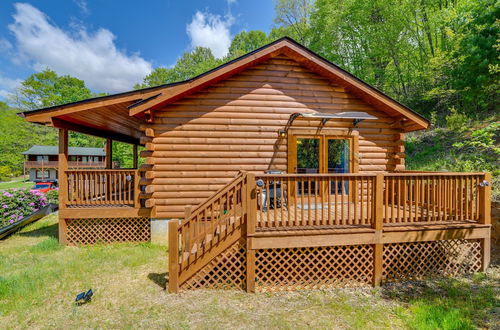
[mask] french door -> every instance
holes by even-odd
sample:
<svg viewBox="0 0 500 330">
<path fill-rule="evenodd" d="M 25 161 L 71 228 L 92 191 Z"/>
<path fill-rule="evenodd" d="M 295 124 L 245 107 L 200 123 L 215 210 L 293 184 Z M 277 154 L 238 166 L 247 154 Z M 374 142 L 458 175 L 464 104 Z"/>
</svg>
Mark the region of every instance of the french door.
<svg viewBox="0 0 500 330">
<path fill-rule="evenodd" d="M 353 172 L 353 138 L 348 136 L 312 135 L 291 135 L 289 145 L 290 150 L 288 160 L 289 173 L 306 174 L 331 173 L 349 173 Z M 347 182 L 332 182 L 329 184 L 313 181 L 306 184 L 298 182 L 296 187 L 292 190 L 298 195 L 308 195 L 312 194 L 316 195 L 333 194 L 347 194 L 349 190 Z"/>
</svg>

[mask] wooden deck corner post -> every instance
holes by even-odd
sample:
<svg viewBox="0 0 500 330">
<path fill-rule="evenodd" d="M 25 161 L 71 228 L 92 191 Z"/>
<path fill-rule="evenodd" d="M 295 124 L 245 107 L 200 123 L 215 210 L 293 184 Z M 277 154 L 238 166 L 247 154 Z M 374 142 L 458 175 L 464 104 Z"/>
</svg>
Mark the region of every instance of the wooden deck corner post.
<svg viewBox="0 0 500 330">
<path fill-rule="evenodd" d="M 247 292 L 251 293 L 255 293 L 255 279 L 256 257 L 256 250 L 251 249 L 249 235 L 254 235 L 256 228 L 257 197 L 255 187 L 256 187 L 255 178 L 255 174 L 251 173 L 246 173 L 247 179 L 246 181 L 247 183 L 245 195 L 246 209 L 247 216 L 246 217 L 246 242 L 247 246 L 246 259 L 246 288 Z"/>
<path fill-rule="evenodd" d="M 133 147 L 133 167 L 134 169 L 138 169 L 138 145 L 134 144 Z"/>
<path fill-rule="evenodd" d="M 139 170 L 136 169 L 134 172 L 134 179 L 133 177 L 134 183 L 134 193 L 133 198 L 134 196 L 134 206 L 135 208 L 139 208 L 141 207 L 140 198 L 140 192 L 141 194 L 140 187 L 140 174 Z"/>
<path fill-rule="evenodd" d="M 178 220 L 170 220 L 169 223 L 169 233 L 168 231 L 169 239 L 168 245 L 169 257 L 169 264 L 168 271 L 169 275 L 168 288 L 169 293 L 178 293 L 179 289 L 179 240 L 178 229 L 179 225 Z"/>
<path fill-rule="evenodd" d="M 58 165 L 58 169 L 59 197 L 59 209 L 65 209 L 67 204 L 68 198 L 68 181 L 67 177 L 68 163 L 68 129 L 59 129 L 59 144 Z M 67 232 L 66 219 L 59 217 L 59 227 L 58 225 L 59 239 L 60 243 L 66 245 L 67 243 Z"/>
<path fill-rule="evenodd" d="M 491 224 L 491 185 L 492 183 L 491 178 L 491 173 L 485 173 L 483 180 L 478 187 L 479 191 L 479 223 L 488 225 Z M 482 263 L 481 271 L 485 271 L 488 267 L 490 262 L 491 244 L 491 234 L 486 237 L 481 239 Z"/>
<path fill-rule="evenodd" d="M 373 211 L 374 217 L 372 225 L 375 230 L 375 244 L 373 244 L 373 258 L 374 262 L 373 275 L 373 286 L 378 286 L 381 284 L 383 267 L 383 245 L 384 244 L 380 243 L 382 237 L 383 221 L 383 197 L 384 175 L 383 173 L 378 173 L 375 178 L 375 181 L 373 195 Z"/>
</svg>

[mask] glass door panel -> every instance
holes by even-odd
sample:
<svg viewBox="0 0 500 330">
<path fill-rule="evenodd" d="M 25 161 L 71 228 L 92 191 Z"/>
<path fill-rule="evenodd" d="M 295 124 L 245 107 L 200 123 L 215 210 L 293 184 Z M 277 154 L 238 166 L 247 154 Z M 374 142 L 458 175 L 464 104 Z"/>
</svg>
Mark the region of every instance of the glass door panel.
<svg viewBox="0 0 500 330">
<path fill-rule="evenodd" d="M 321 147 L 320 149 L 321 142 L 320 138 L 297 138 L 296 141 L 297 150 L 296 169 L 296 173 L 301 174 L 309 174 L 320 173 L 320 153 Z M 314 194 L 318 188 L 315 184 L 315 182 L 306 183 L 299 180 L 297 187 L 299 195 L 306 194 Z"/>
<path fill-rule="evenodd" d="M 345 139 L 339 139 L 327 138 L 327 143 L 326 147 L 327 153 L 327 173 L 350 173 L 350 149 L 349 140 Z M 330 183 L 330 194 L 348 194 L 348 181 L 342 182 Z"/>
</svg>

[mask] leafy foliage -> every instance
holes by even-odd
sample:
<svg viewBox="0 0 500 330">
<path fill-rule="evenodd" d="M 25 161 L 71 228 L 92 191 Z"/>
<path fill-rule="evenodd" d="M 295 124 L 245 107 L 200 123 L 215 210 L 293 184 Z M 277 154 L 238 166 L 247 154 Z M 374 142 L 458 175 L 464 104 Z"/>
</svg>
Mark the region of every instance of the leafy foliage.
<svg viewBox="0 0 500 330">
<path fill-rule="evenodd" d="M 490 121 L 485 124 L 480 122 L 471 123 L 458 129 L 438 128 L 424 132 L 408 135 L 406 143 L 407 159 L 407 168 L 413 170 L 438 171 L 473 172 L 491 172 L 493 176 L 493 200 L 500 201 L 500 182 L 498 179 L 500 176 L 500 149 L 499 145 L 500 135 L 500 122 Z"/>
<path fill-rule="evenodd" d="M 192 78 L 213 68 L 222 63 L 221 61 L 216 59 L 208 48 L 201 47 L 197 47 L 191 52 L 186 52 L 180 57 L 173 68 L 167 68 L 161 67 L 157 68 L 151 73 L 145 77 L 142 84 L 138 84 L 134 86 L 136 89 L 183 81 Z"/>
<path fill-rule="evenodd" d="M 41 208 L 47 205 L 47 198 L 41 193 L 37 191 L 31 191 L 28 189 L 8 189 L 10 190 L 3 191 L 0 196 L 0 228 L 21 220 L 25 217 L 37 211 Z"/>
<path fill-rule="evenodd" d="M 30 110 L 68 103 L 74 102 L 92 97 L 93 95 L 89 89 L 85 85 L 84 81 L 67 75 L 63 76 L 58 76 L 56 72 L 49 69 L 33 74 L 23 81 L 15 96 L 15 100 L 19 108 L 25 110 Z"/>
</svg>

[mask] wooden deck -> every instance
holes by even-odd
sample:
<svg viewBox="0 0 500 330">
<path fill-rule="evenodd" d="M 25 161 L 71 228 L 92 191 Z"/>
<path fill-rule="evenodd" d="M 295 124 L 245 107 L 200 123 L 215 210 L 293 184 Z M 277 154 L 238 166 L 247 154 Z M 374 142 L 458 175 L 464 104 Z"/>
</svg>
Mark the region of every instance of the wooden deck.
<svg viewBox="0 0 500 330">
<path fill-rule="evenodd" d="M 341 286 L 378 285 L 384 281 L 396 281 L 438 275 L 450 275 L 482 271 L 488 266 L 490 249 L 489 186 L 481 183 L 491 178 L 484 174 L 441 174 L 437 173 L 413 174 L 403 175 L 379 174 L 303 175 L 265 175 L 256 177 L 252 174 L 241 174 L 205 202 L 194 208 L 187 208 L 184 220 L 180 223 L 171 220 L 169 230 L 169 290 L 174 293 L 182 289 L 236 287 L 252 292 Z M 301 195 L 302 190 L 314 193 L 309 195 Z M 334 187 L 341 187 L 344 192 Z"/>
</svg>

